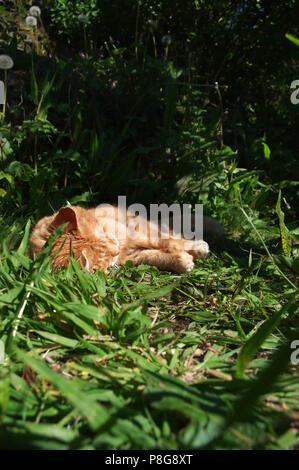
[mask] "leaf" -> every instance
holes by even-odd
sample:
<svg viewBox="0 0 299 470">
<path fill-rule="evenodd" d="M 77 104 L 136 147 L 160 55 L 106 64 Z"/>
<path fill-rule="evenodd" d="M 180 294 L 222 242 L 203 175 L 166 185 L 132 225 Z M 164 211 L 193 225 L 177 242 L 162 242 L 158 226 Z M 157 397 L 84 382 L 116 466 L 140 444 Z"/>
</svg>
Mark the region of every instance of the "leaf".
<svg viewBox="0 0 299 470">
<path fill-rule="evenodd" d="M 94 332 L 94 328 L 80 318 L 76 315 L 63 310 L 62 311 L 62 315 L 66 318 L 73 322 L 76 326 L 83 330 L 87 335 L 92 335 Z"/>
<path fill-rule="evenodd" d="M 38 86 L 35 74 L 33 57 L 32 55 L 32 65 L 30 78 L 31 96 L 32 100 L 35 105 L 38 105 Z"/>
<path fill-rule="evenodd" d="M 1 295 L 0 296 L 0 305 L 1 307 L 6 306 L 10 306 L 15 304 L 15 301 L 23 290 L 24 290 L 24 286 L 22 283 L 22 285 L 14 287 L 7 292 Z"/>
<path fill-rule="evenodd" d="M 73 269 L 75 272 L 79 280 L 81 286 L 82 292 L 84 296 L 87 301 L 90 301 L 90 286 L 88 280 L 88 274 L 81 270 L 79 266 L 77 261 L 75 259 L 71 258 L 71 262 Z"/>
<path fill-rule="evenodd" d="M 271 151 L 268 145 L 264 142 L 262 142 L 263 147 L 264 151 L 264 156 L 266 160 L 270 160 Z"/>
<path fill-rule="evenodd" d="M 107 326 L 107 311 L 105 308 L 101 308 L 94 305 L 89 305 L 77 303 L 66 303 L 64 308 L 63 311 L 69 311 L 74 313 L 79 316 L 82 316 L 88 319 L 100 322 Z"/>
<path fill-rule="evenodd" d="M 60 335 L 51 333 L 44 331 L 39 330 L 35 330 L 35 332 L 41 336 L 54 342 L 70 348 L 74 348 L 78 346 L 79 342 L 79 341 L 71 339 L 71 338 L 64 337 Z"/>
<path fill-rule="evenodd" d="M 107 313 L 106 309 L 98 307 L 94 305 L 89 305 L 80 303 L 76 303 L 68 302 L 60 303 L 58 299 L 51 293 L 37 288 L 33 286 L 29 289 L 56 309 L 59 312 L 70 320 L 78 326 L 84 331 L 88 334 L 92 334 L 94 330 L 92 326 L 91 326 L 80 318 L 82 316 L 90 320 L 95 320 L 102 323 L 106 325 L 107 321 L 106 317 Z M 1 302 L 1 296 L 0 299 Z"/>
<path fill-rule="evenodd" d="M 73 144 L 73 148 L 75 149 L 77 145 L 81 133 L 82 125 L 82 114 L 80 110 L 79 110 L 76 116 L 75 121 L 73 133 L 72 138 Z"/>
<path fill-rule="evenodd" d="M 17 251 L 18 254 L 20 255 L 24 255 L 27 247 L 30 233 L 31 222 L 29 219 L 26 225 L 24 235 L 21 243 Z"/>
<path fill-rule="evenodd" d="M 288 32 L 285 36 L 286 38 L 294 44 L 299 47 L 299 39 L 298 39 L 294 36 L 292 34 L 288 34 Z"/>
<path fill-rule="evenodd" d="M 97 163 L 97 159 L 99 154 L 99 147 L 100 149 L 98 135 L 95 129 L 94 128 L 91 132 L 90 139 L 90 150 L 89 155 L 90 153 L 90 159 L 91 167 L 94 168 Z"/>
<path fill-rule="evenodd" d="M 163 119 L 165 128 L 170 129 L 174 122 L 175 115 L 176 111 L 177 99 L 177 80 L 182 73 L 182 69 L 176 69 L 171 61 L 168 65 L 169 78 L 166 84 L 165 89 L 165 93 L 164 97 L 165 101 L 164 117 Z"/>
<path fill-rule="evenodd" d="M 229 421 L 229 425 L 234 421 L 238 421 L 243 419 L 250 412 L 250 408 L 260 396 L 265 394 L 270 391 L 272 386 L 276 382 L 279 375 L 285 372 L 290 361 L 291 344 L 293 340 L 298 338 L 298 329 L 294 331 L 290 338 L 281 345 L 273 355 L 269 364 L 265 368 L 261 370 L 256 378 L 252 380 L 251 385 L 248 390 L 235 404 L 233 414 Z"/>
<path fill-rule="evenodd" d="M 4 416 L 6 411 L 9 399 L 9 392 L 10 380 L 8 370 L 3 368 L 0 372 L 0 423 Z"/>
<path fill-rule="evenodd" d="M 291 252 L 291 248 L 288 242 L 288 230 L 284 222 L 284 214 L 282 210 L 281 209 L 281 191 L 280 189 L 276 206 L 276 212 L 278 216 L 279 220 L 280 234 L 282 246 L 282 250 L 285 257 L 290 257 Z"/>
<path fill-rule="evenodd" d="M 0 338 L 0 365 L 3 365 L 4 364 L 5 356 L 5 348 L 4 343 Z"/>
<path fill-rule="evenodd" d="M 170 129 L 174 121 L 175 113 L 176 109 L 177 95 L 177 87 L 176 80 L 172 78 L 171 78 L 167 84 L 165 90 L 165 99 L 164 122 L 164 126 L 168 129 Z"/>
<path fill-rule="evenodd" d="M 278 263 L 279 264 L 284 266 L 285 267 L 286 267 L 298 275 L 299 273 L 299 256 L 295 257 L 296 258 L 288 257 L 287 257 L 283 255 L 277 255 L 275 258 Z"/>
<path fill-rule="evenodd" d="M 156 298 L 163 297 L 168 294 L 175 288 L 177 287 L 177 283 L 172 284 L 164 286 L 152 292 L 150 292 L 141 297 L 137 301 L 130 304 L 128 304 L 124 305 L 122 309 L 122 313 L 130 309 L 137 307 L 147 300 L 151 300 Z"/>
<path fill-rule="evenodd" d="M 237 362 L 237 375 L 242 376 L 246 368 L 258 350 L 264 342 L 274 330 L 276 328 L 285 312 L 290 311 L 296 306 L 291 302 L 287 302 L 281 309 L 274 313 L 272 317 L 268 320 L 262 324 L 262 325 L 243 347 L 238 357 Z"/>
<path fill-rule="evenodd" d="M 285 372 L 290 362 L 291 342 L 298 337 L 299 330 L 294 331 L 290 338 L 281 345 L 272 356 L 270 363 L 260 371 L 256 377 L 250 381 L 250 384 L 245 393 L 235 401 L 232 412 L 223 425 L 220 423 L 219 427 L 211 441 L 206 442 L 205 445 L 215 446 L 219 438 L 221 438 L 228 429 L 236 422 L 245 421 L 252 411 L 252 407 L 260 397 L 270 392 L 281 374 Z"/>
<path fill-rule="evenodd" d="M 97 290 L 99 294 L 101 297 L 105 297 L 106 295 L 106 278 L 104 273 L 101 269 L 98 273 L 98 275 L 96 283 Z"/>
<path fill-rule="evenodd" d="M 97 431 L 109 418 L 109 414 L 105 408 L 94 400 L 90 398 L 87 394 L 83 392 L 75 382 L 66 379 L 60 374 L 55 372 L 51 369 L 42 361 L 25 353 L 19 349 L 16 349 L 16 356 L 23 362 L 30 367 L 42 377 L 54 385 L 61 393 L 87 421 L 89 424 L 92 430 Z"/>
<path fill-rule="evenodd" d="M 5 171 L 0 171 L 0 180 L 5 179 L 6 179 L 6 180 L 13 189 L 15 185 L 15 182 L 13 176 L 8 173 L 4 172 Z"/>
<path fill-rule="evenodd" d="M 3 136 L 1 136 L 0 155 L 1 160 L 4 161 L 12 154 L 14 153 L 14 151 L 8 139 Z"/>
<path fill-rule="evenodd" d="M 78 436 L 77 432 L 71 429 L 67 429 L 57 425 L 48 423 L 46 424 L 41 423 L 21 422 L 17 422 L 19 429 L 24 429 L 28 433 L 37 435 L 40 437 L 44 437 L 53 440 L 57 440 L 63 442 L 70 442 Z"/>
</svg>

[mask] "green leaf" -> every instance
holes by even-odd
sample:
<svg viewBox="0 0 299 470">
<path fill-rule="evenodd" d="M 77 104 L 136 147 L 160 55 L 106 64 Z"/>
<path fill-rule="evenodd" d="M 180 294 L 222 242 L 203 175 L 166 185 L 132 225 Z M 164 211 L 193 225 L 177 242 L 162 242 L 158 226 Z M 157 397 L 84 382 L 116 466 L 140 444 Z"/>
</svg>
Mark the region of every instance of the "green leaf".
<svg viewBox="0 0 299 470">
<path fill-rule="evenodd" d="M 288 312 L 292 312 L 295 307 L 292 302 L 288 302 L 288 303 L 281 308 L 281 309 L 274 313 L 272 317 L 264 323 L 262 325 L 243 347 L 238 357 L 237 362 L 237 375 L 242 376 L 246 368 L 258 350 L 265 341 L 278 325 L 284 313 Z"/>
<path fill-rule="evenodd" d="M 61 392 L 62 396 L 68 400 L 74 407 L 86 420 L 89 424 L 92 430 L 96 431 L 109 420 L 109 414 L 105 408 L 94 400 L 90 398 L 87 394 L 83 392 L 75 382 L 66 379 L 60 374 L 55 372 L 51 369 L 42 361 L 25 353 L 19 349 L 16 349 L 16 354 L 19 359 L 30 367 L 42 377 L 51 383 Z"/>
<path fill-rule="evenodd" d="M 99 144 L 99 140 L 98 135 L 95 129 L 94 128 L 91 132 L 90 139 L 90 153 L 89 151 L 90 157 L 91 167 L 94 168 L 97 163 L 97 159 L 99 154 L 99 148 L 100 148 Z"/>
<path fill-rule="evenodd" d="M 1 295 L 0 296 L 0 305 L 1 307 L 6 306 L 10 306 L 15 304 L 15 301 L 23 290 L 24 290 L 24 285 L 22 284 L 11 289 L 7 292 Z"/>
<path fill-rule="evenodd" d="M 31 222 L 29 219 L 28 221 L 25 228 L 25 232 L 21 243 L 17 251 L 18 254 L 20 255 L 24 255 L 27 247 L 30 233 Z"/>
<path fill-rule="evenodd" d="M 32 65 L 30 78 L 31 96 L 32 100 L 35 105 L 38 105 L 38 86 L 35 73 L 33 57 L 32 55 Z"/>
<path fill-rule="evenodd" d="M 283 253 L 285 257 L 290 257 L 291 252 L 291 248 L 288 242 L 289 237 L 288 236 L 288 230 L 284 222 L 284 214 L 282 210 L 281 209 L 281 191 L 280 189 L 276 206 L 276 212 L 278 216 L 279 220 L 280 234 L 282 246 Z"/>
<path fill-rule="evenodd" d="M 0 423 L 3 418 L 5 414 L 8 405 L 9 397 L 9 389 L 10 383 L 9 374 L 7 369 L 2 368 L 0 372 Z"/>
<path fill-rule="evenodd" d="M 162 297 L 168 294 L 176 287 L 177 287 L 177 283 L 172 284 L 164 286 L 154 291 L 149 293 L 142 296 L 135 302 L 123 306 L 122 313 L 130 309 L 137 307 L 143 303 L 143 302 L 157 298 Z"/>
<path fill-rule="evenodd" d="M 204 445 L 215 446 L 219 438 L 224 435 L 225 431 L 229 430 L 234 423 L 244 421 L 252 411 L 252 408 L 260 397 L 270 392 L 281 374 L 285 372 L 290 362 L 291 342 L 298 337 L 299 330 L 293 332 L 293 333 L 288 340 L 284 341 L 282 345 L 276 350 L 267 366 L 261 369 L 256 377 L 250 381 L 246 392 L 242 394 L 242 396 L 235 401 L 232 411 L 224 424 L 220 424 L 218 430 L 209 442 Z"/>
<path fill-rule="evenodd" d="M 40 423 L 22 422 L 18 422 L 18 428 L 26 430 L 27 433 L 38 435 L 40 437 L 44 437 L 53 440 L 64 442 L 70 442 L 78 437 L 78 433 L 71 429 L 66 429 L 54 424 L 47 423 L 47 424 Z"/>
<path fill-rule="evenodd" d="M 285 36 L 286 38 L 294 44 L 299 47 L 299 39 L 298 39 L 294 36 L 292 34 L 288 34 L 288 32 Z"/>
<path fill-rule="evenodd" d="M 98 307 L 94 305 L 89 305 L 77 303 L 65 303 L 63 311 L 65 311 L 72 312 L 79 316 L 82 316 L 88 319 L 100 322 L 106 325 L 107 327 L 107 310 L 103 308 Z"/>
<path fill-rule="evenodd" d="M 264 151 L 264 156 L 266 160 L 270 160 L 271 151 L 268 145 L 264 142 L 262 142 L 263 147 Z"/>
<path fill-rule="evenodd" d="M 4 364 L 5 356 L 5 347 L 4 343 L 0 338 L 0 365 L 3 365 Z"/>
<path fill-rule="evenodd" d="M 70 348 L 75 348 L 79 345 L 79 341 L 71 339 L 71 338 L 64 337 L 60 335 L 51 333 L 44 331 L 39 330 L 35 330 L 36 333 L 41 336 L 54 342 Z"/>
<path fill-rule="evenodd" d="M 5 179 L 13 189 L 14 185 L 15 187 L 15 182 L 13 176 L 8 173 L 4 172 L 5 171 L 0 171 L 0 180 Z"/>
<path fill-rule="evenodd" d="M 271 360 L 266 367 L 261 370 L 256 378 L 252 380 L 251 385 L 246 393 L 241 398 L 236 401 L 231 419 L 229 421 L 230 426 L 233 421 L 242 420 L 250 412 L 250 408 L 260 396 L 265 394 L 270 391 L 280 374 L 286 372 L 287 367 L 290 362 L 291 350 L 291 344 L 293 340 L 297 339 L 299 331 L 294 331 L 288 340 L 283 343 L 272 356 Z"/>
</svg>

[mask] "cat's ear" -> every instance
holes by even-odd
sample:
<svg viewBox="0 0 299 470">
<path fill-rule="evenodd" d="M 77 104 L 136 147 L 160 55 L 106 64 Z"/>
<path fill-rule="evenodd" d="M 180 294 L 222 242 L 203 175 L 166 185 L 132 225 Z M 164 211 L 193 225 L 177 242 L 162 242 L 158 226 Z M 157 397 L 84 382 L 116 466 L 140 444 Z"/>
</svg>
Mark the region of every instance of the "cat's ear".
<svg viewBox="0 0 299 470">
<path fill-rule="evenodd" d="M 66 223 L 69 223 L 63 231 L 67 232 L 75 230 L 79 230 L 78 229 L 77 217 L 75 211 L 70 207 L 64 207 L 59 210 L 59 211 L 51 225 L 53 229 L 54 230 L 58 228 L 60 226 Z"/>
</svg>

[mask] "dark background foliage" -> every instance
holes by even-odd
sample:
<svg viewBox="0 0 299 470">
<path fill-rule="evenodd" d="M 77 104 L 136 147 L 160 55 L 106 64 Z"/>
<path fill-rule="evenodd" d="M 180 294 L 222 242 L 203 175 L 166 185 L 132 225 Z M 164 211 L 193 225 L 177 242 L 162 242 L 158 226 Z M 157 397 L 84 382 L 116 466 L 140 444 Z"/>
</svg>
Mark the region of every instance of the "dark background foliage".
<svg viewBox="0 0 299 470">
<path fill-rule="evenodd" d="M 18 162 L 18 172 L 29 174 L 22 181 L 16 180 L 20 201 L 41 212 L 49 211 L 49 201 L 56 208 L 67 200 L 91 204 L 104 200 L 115 202 L 118 194 L 127 194 L 129 201 L 160 202 L 180 199 L 180 182 L 196 178 L 203 181 L 214 173 L 222 173 L 218 165 L 226 151 L 234 165 L 251 170 L 261 170 L 260 181 L 284 187 L 293 209 L 295 193 L 292 183 L 297 169 L 297 143 L 298 109 L 290 104 L 290 84 L 297 77 L 298 49 L 285 38 L 286 32 L 296 35 L 298 31 L 296 1 L 280 2 L 246 1 L 241 2 L 145 1 L 127 3 L 118 0 L 81 2 L 64 0 L 59 2 L 43 1 L 43 19 L 45 30 L 40 32 L 40 53 L 34 56 L 34 77 L 23 73 L 21 85 L 17 80 L 25 66 L 31 70 L 31 56 L 26 33 L 7 18 L 9 27 L 2 25 L 3 32 L 10 30 L 7 47 L 16 63 L 11 84 L 8 119 L 22 127 L 23 139 L 12 140 L 13 128 L 8 127 L 9 143 L 15 148 L 6 164 Z M 37 115 L 36 110 L 42 91 L 33 103 L 32 88 L 33 78 L 39 87 L 50 87 Z M 34 160 L 39 172 L 29 175 L 30 170 L 25 166 Z M 13 99 L 18 100 L 19 84 L 22 88 L 23 104 L 14 106 Z M 190 202 L 200 199 L 199 191 L 188 191 Z M 270 160 L 264 158 L 263 141 L 271 148 Z M 171 44 L 167 49 L 161 42 L 164 35 L 171 35 Z M 89 16 L 84 26 L 78 19 L 80 12 Z M 23 39 L 24 49 L 16 48 L 17 38 Z M 214 211 L 206 197 L 207 212 Z M 38 145 L 34 150 L 34 135 L 38 135 Z M 14 165 L 12 175 L 18 177 Z"/>
</svg>

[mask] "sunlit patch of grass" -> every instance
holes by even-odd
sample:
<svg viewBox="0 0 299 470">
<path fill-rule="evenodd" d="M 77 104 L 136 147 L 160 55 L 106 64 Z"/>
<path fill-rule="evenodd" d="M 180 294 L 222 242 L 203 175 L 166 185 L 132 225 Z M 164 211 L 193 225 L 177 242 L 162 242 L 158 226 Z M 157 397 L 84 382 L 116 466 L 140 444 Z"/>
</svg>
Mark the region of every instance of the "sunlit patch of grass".
<svg viewBox="0 0 299 470">
<path fill-rule="evenodd" d="M 0 266 L 1 304 L 0 339 L 5 352 L 1 368 L 0 406 L 1 414 L 0 440 L 2 448 L 49 448 L 53 449 L 112 448 L 132 449 L 169 448 L 292 448 L 298 445 L 298 393 L 297 366 L 289 367 L 290 341 L 296 334 L 296 313 L 292 301 L 294 293 L 286 280 L 273 272 L 271 259 L 263 255 L 256 258 L 250 268 L 241 260 L 223 253 L 198 262 L 195 269 L 187 275 L 172 275 L 147 266 L 132 267 L 129 263 L 119 269 L 112 268 L 107 277 L 100 271 L 93 275 L 78 270 L 75 261 L 66 269 L 52 273 L 47 251 L 39 260 L 31 261 L 26 254 L 29 225 L 22 243 L 8 251 L 4 243 Z"/>
</svg>

